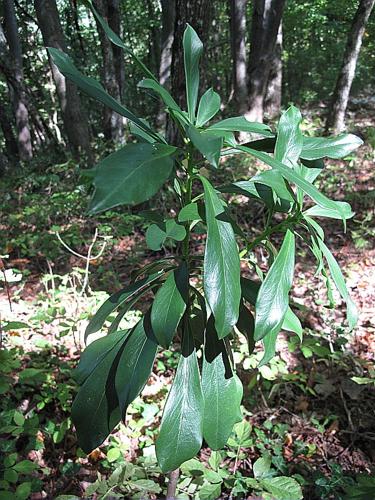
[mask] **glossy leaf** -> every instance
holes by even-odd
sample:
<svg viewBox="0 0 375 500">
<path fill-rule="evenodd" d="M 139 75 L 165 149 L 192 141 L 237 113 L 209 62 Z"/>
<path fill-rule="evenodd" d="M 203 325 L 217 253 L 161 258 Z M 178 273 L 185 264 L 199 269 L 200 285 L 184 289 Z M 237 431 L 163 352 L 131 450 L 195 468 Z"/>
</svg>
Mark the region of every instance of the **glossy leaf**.
<svg viewBox="0 0 375 500">
<path fill-rule="evenodd" d="M 204 288 L 207 300 L 215 319 L 215 326 L 219 339 L 228 335 L 238 319 L 241 294 L 240 279 L 240 263 L 237 245 L 231 223 L 217 219 L 224 211 L 223 205 L 211 184 L 206 178 L 200 176 L 204 189 L 205 204 L 206 208 L 207 236 L 204 260 Z"/>
<path fill-rule="evenodd" d="M 72 419 L 77 431 L 79 446 L 87 453 L 89 453 L 100 445 L 107 437 L 118 423 L 120 419 L 119 401 L 116 393 L 115 384 L 113 375 L 116 371 L 118 364 L 120 354 L 125 345 L 127 338 L 125 334 L 123 340 L 116 343 L 100 361 L 88 377 L 80 388 L 72 406 Z M 112 335 L 120 336 L 123 332 L 117 332 Z"/>
<path fill-rule="evenodd" d="M 176 102 L 166 89 L 156 81 L 152 79 L 144 79 L 138 83 L 138 87 L 144 89 L 148 89 L 152 90 L 158 94 L 159 94 L 162 99 L 168 108 L 179 112 L 183 112 L 182 111 Z"/>
<path fill-rule="evenodd" d="M 180 357 L 174 380 L 167 399 L 162 418 L 159 437 L 156 441 L 156 453 L 159 465 L 164 473 L 177 469 L 182 463 L 194 457 L 198 452 L 202 444 L 203 436 L 203 419 L 204 405 L 198 364 L 195 350 L 192 346 L 192 340 L 190 339 L 190 345 Z"/>
<path fill-rule="evenodd" d="M 346 286 L 345 280 L 343 276 L 339 266 L 336 260 L 328 248 L 322 240 L 319 240 L 319 246 L 326 260 L 333 280 L 341 296 L 346 303 L 347 307 L 347 317 L 350 329 L 352 330 L 356 325 L 358 321 L 358 312 L 356 306 L 351 298 Z"/>
<path fill-rule="evenodd" d="M 256 305 L 257 298 L 261 283 L 245 278 L 241 278 L 241 287 L 243 298 L 248 302 L 254 306 Z M 298 318 L 289 306 L 288 308 L 282 325 L 283 330 L 291 331 L 297 334 L 301 338 L 303 330 L 300 322 Z"/>
<path fill-rule="evenodd" d="M 86 381 L 93 371 L 103 360 L 114 347 L 120 342 L 124 341 L 128 335 L 130 331 L 117 331 L 112 334 L 98 339 L 87 346 L 81 355 L 78 365 L 73 372 L 73 377 L 78 384 L 81 385 Z"/>
<path fill-rule="evenodd" d="M 129 144 L 102 160 L 97 166 L 94 181 L 95 191 L 89 207 L 90 214 L 94 214 L 122 204 L 134 205 L 150 199 L 160 188 L 170 175 L 173 167 L 173 160 L 172 156 L 176 149 L 175 147 L 159 144 L 144 144 Z"/>
<path fill-rule="evenodd" d="M 186 263 L 182 263 L 179 268 L 170 273 L 168 277 L 156 294 L 151 311 L 151 322 L 153 331 L 158 341 L 164 348 L 168 349 L 182 317 L 186 309 L 186 305 L 188 298 L 188 272 Z"/>
<path fill-rule="evenodd" d="M 244 132 L 255 133 L 267 136 L 273 135 L 269 126 L 261 123 L 248 121 L 244 116 L 234 117 L 225 119 L 214 124 L 209 127 L 208 130 L 216 130 Z"/>
<path fill-rule="evenodd" d="M 215 116 L 220 109 L 220 102 L 221 104 L 220 96 L 211 88 L 205 92 L 201 98 L 199 103 L 196 123 L 196 127 L 201 127 L 207 123 L 213 116 Z"/>
<path fill-rule="evenodd" d="M 134 114 L 106 92 L 100 83 L 91 77 L 87 77 L 78 70 L 69 56 L 60 50 L 49 47 L 48 51 L 54 63 L 62 74 L 73 82 L 84 92 L 95 99 L 119 114 L 125 117 L 134 123 L 147 134 L 159 140 L 158 136 Z"/>
<path fill-rule="evenodd" d="M 223 141 L 221 137 L 211 136 L 200 131 L 193 126 L 189 126 L 187 130 L 187 134 L 193 144 L 198 150 L 209 162 L 213 167 L 218 168 L 219 164 L 221 150 Z"/>
<path fill-rule="evenodd" d="M 119 360 L 115 378 L 115 386 L 118 397 L 121 417 L 124 421 L 128 405 L 138 396 L 143 389 L 150 375 L 154 361 L 158 345 L 155 337 L 149 325 L 149 319 L 148 315 L 141 319 L 130 334 L 122 351 Z"/>
<path fill-rule="evenodd" d="M 295 106 L 290 106 L 281 116 L 278 125 L 278 131 L 274 154 L 276 159 L 282 163 L 292 168 L 297 165 L 303 145 L 303 136 L 300 128 L 300 124 L 302 120 L 302 116 L 299 110 Z"/>
<path fill-rule="evenodd" d="M 288 295 L 293 281 L 295 258 L 295 236 L 289 229 L 286 233 L 280 250 L 260 287 L 257 297 L 256 305 L 255 328 L 254 336 L 255 340 L 259 340 L 272 333 L 280 331 L 288 306 L 289 300 Z"/>
<path fill-rule="evenodd" d="M 301 158 L 312 160 L 326 157 L 336 159 L 342 158 L 346 156 L 363 144 L 363 141 L 358 137 L 352 134 L 342 134 L 336 137 L 304 137 L 303 146 L 301 154 Z"/>
<path fill-rule="evenodd" d="M 188 112 L 190 122 L 194 123 L 199 87 L 199 62 L 203 49 L 203 45 L 194 29 L 189 25 L 187 25 L 183 37 L 184 61 L 186 85 L 186 93 Z"/>
<path fill-rule="evenodd" d="M 248 346 L 249 356 L 254 350 L 255 345 L 254 336 L 254 329 L 255 323 L 253 315 L 249 309 L 245 306 L 243 302 L 241 302 L 240 307 L 239 317 L 236 326 L 237 330 L 245 336 L 247 340 Z"/>
<path fill-rule="evenodd" d="M 117 292 L 111 296 L 104 302 L 96 313 L 91 319 L 85 331 L 85 340 L 89 335 L 98 331 L 103 327 L 105 321 L 110 314 L 125 302 L 129 302 L 136 296 L 146 289 L 150 287 L 151 284 L 164 274 L 163 271 L 159 271 L 148 276 L 148 277 L 135 282 Z"/>
<path fill-rule="evenodd" d="M 234 424 L 242 419 L 240 405 L 242 399 L 243 393 L 242 385 L 237 376 L 233 374 L 223 340 L 219 340 L 212 321 L 209 320 L 207 327 L 203 360 L 202 377 L 202 388 L 204 403 L 203 436 L 209 447 L 215 451 L 224 447 L 232 431 Z"/>
<path fill-rule="evenodd" d="M 320 206 L 336 211 L 343 220 L 345 220 L 345 215 L 339 205 L 337 205 L 335 201 L 329 199 L 323 194 L 313 185 L 302 177 L 295 171 L 287 167 L 280 162 L 265 153 L 241 146 L 238 146 L 237 149 L 251 154 L 260 160 L 274 168 L 279 170 L 285 179 L 286 179 L 290 182 L 295 184 Z"/>
<path fill-rule="evenodd" d="M 304 211 L 304 214 L 313 217 L 325 217 L 337 219 L 342 217 L 339 217 L 337 211 L 335 211 L 316 205 Z M 350 219 L 354 216 L 354 212 L 353 212 L 349 203 L 337 201 L 336 203 L 341 206 L 340 207 L 344 214 L 346 219 Z"/>
</svg>

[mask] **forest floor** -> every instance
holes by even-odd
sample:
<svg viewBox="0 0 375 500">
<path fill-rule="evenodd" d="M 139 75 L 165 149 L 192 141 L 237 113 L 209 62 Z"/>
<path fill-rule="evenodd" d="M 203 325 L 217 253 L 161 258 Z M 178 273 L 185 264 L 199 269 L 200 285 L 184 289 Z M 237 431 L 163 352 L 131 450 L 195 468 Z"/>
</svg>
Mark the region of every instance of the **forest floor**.
<svg viewBox="0 0 375 500">
<path fill-rule="evenodd" d="M 6 237 L 0 250 L 9 287 L 0 281 L 0 376 L 0 499 L 79 498 L 162 498 L 166 493 L 166 480 L 156 465 L 154 443 L 164 401 L 179 357 L 173 349 L 159 354 L 150 381 L 143 393 L 131 406 L 126 425 L 121 424 L 101 448 L 87 456 L 78 448 L 70 417 L 71 402 L 77 390 L 71 374 L 83 347 L 83 333 L 89 318 L 108 295 L 127 283 L 132 269 L 155 258 L 144 243 L 145 223 L 136 211 L 114 211 L 90 220 L 83 217 L 86 201 L 86 189 L 73 162 L 53 166 L 46 161 L 26 177 L 23 171 L 2 180 L 0 230 Z M 302 485 L 305 499 L 375 499 L 375 372 L 373 363 L 375 347 L 375 202 L 375 130 L 366 117 L 357 116 L 354 125 L 368 143 L 346 161 L 328 161 L 318 187 L 336 199 L 350 202 L 355 213 L 345 233 L 341 222 L 333 219 L 322 220 L 327 242 L 344 271 L 350 292 L 360 311 L 359 325 L 351 334 L 345 326 L 345 308 L 337 297 L 335 306 L 329 304 L 322 281 L 316 277 L 311 257 L 303 246 L 299 247 L 292 300 L 304 328 L 304 339 L 301 344 L 293 337 L 281 336 L 276 357 L 259 371 L 256 367 L 261 355 L 260 348 L 249 358 L 244 344 L 236 345 L 235 358 L 244 387 L 244 421 L 236 425 L 226 448 L 218 453 L 202 448 L 198 458 L 183 464 L 178 485 L 179 498 L 279 498 L 265 480 L 254 479 L 253 464 L 260 456 L 269 461 L 266 477 L 292 476 Z M 264 214 L 260 205 L 245 203 L 237 197 L 239 220 L 254 238 Z M 263 167 L 241 159 L 226 161 L 220 173 L 224 180 L 238 179 Z M 157 208 L 164 209 L 170 195 L 166 191 L 156 199 Z M 141 312 L 130 311 L 125 321 L 132 325 Z M 95 254 L 102 254 L 86 268 L 84 256 Z M 195 241 L 196 251 L 202 251 L 202 241 Z M 95 228 L 99 234 L 93 242 Z M 258 254 L 260 264 L 265 256 Z M 75 253 L 66 249 L 61 240 Z"/>
</svg>

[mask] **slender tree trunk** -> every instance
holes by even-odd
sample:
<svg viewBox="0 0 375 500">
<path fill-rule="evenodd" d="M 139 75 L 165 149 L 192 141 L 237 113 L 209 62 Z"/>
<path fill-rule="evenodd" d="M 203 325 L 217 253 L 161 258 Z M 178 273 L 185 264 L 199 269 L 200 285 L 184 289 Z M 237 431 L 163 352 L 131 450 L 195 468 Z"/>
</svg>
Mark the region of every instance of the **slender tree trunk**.
<svg viewBox="0 0 375 500">
<path fill-rule="evenodd" d="M 238 113 L 243 114 L 247 109 L 247 72 L 246 49 L 246 12 L 247 0 L 230 0 L 230 23 L 231 45 L 233 68 L 233 84 L 234 98 Z"/>
<path fill-rule="evenodd" d="M 120 100 L 124 98 L 125 75 L 124 61 L 123 52 L 121 48 L 112 44 L 112 48 L 117 82 L 119 87 Z M 121 37 L 122 36 L 121 25 L 121 9 L 120 0 L 107 0 L 108 17 L 108 21 L 109 25 L 113 31 Z"/>
<path fill-rule="evenodd" d="M 50 59 L 51 68 L 61 109 L 65 133 L 68 139 L 68 143 L 74 155 L 78 157 L 81 152 L 85 152 L 91 164 L 92 153 L 91 153 L 89 129 L 87 119 L 82 107 L 81 102 L 76 86 L 62 75 Z M 45 45 L 59 49 L 67 52 L 66 44 L 60 21 L 60 19 L 55 0 L 34 0 L 35 9 Z"/>
<path fill-rule="evenodd" d="M 263 121 L 264 107 L 264 102 L 270 70 L 278 32 L 285 4 L 285 0 L 254 0 L 251 34 L 251 43 L 249 63 L 249 80 L 250 82 L 247 118 L 252 121 Z"/>
<path fill-rule="evenodd" d="M 13 121 L 9 115 L 5 102 L 0 98 L 0 125 L 4 138 L 5 142 L 6 154 L 9 160 L 18 163 L 19 157 L 19 153 L 17 141 L 13 131 Z"/>
<path fill-rule="evenodd" d="M 12 97 L 17 133 L 17 139 L 20 160 L 27 161 L 32 158 L 33 154 L 28 110 L 26 104 L 26 99 L 24 81 L 22 55 L 21 45 L 18 33 L 18 29 L 15 11 L 14 0 L 4 0 L 4 7 L 5 33 L 9 48 L 9 61 L 12 72 L 13 81 L 12 90 Z M 3 37 L 3 33 L 0 33 L 0 37 Z"/>
<path fill-rule="evenodd" d="M 172 47 L 174 36 L 175 14 L 176 16 L 175 7 L 175 0 L 161 0 L 162 14 L 162 26 L 160 40 L 160 54 L 159 77 L 160 84 L 169 89 L 170 84 L 172 57 Z M 158 126 L 162 127 L 166 122 L 166 117 L 163 104 L 161 102 L 160 106 L 157 121 Z"/>
<path fill-rule="evenodd" d="M 172 94 L 182 109 L 186 108 L 186 97 L 182 41 L 187 22 L 196 30 L 198 35 L 207 49 L 206 41 L 208 40 L 213 6 L 212 0 L 175 0 L 176 11 L 173 42 L 172 47 L 172 61 L 171 84 Z M 177 133 L 175 128 L 171 126 L 170 120 L 167 124 L 167 136 L 174 143 L 177 139 Z M 204 57 L 208 57 L 206 51 L 201 64 L 201 82 L 204 82 Z"/>
<path fill-rule="evenodd" d="M 330 129 L 335 133 L 339 133 L 345 129 L 345 114 L 347 107 L 351 87 L 354 77 L 358 58 L 367 21 L 374 6 L 375 0 L 360 0 L 358 8 L 354 17 L 350 31 L 349 31 L 341 69 L 333 95 L 330 111 L 327 122 L 326 129 Z"/>
<path fill-rule="evenodd" d="M 267 86 L 266 95 L 264 105 L 264 110 L 269 118 L 274 118 L 279 115 L 281 107 L 282 95 L 282 27 L 282 23 L 280 23 L 275 48 L 273 55 Z"/>
<path fill-rule="evenodd" d="M 116 71 L 114 46 L 106 35 L 100 24 L 97 21 L 97 27 L 99 35 L 103 62 L 102 69 L 102 78 L 104 86 L 108 93 L 117 100 L 121 100 L 121 94 L 120 87 Z M 121 141 L 123 136 L 123 118 L 118 114 L 105 106 L 104 111 L 104 135 L 106 139 L 115 142 Z M 110 17 L 109 12 L 111 7 L 112 17 L 119 6 L 118 2 L 101 0 L 94 0 L 94 6 L 98 11 L 107 21 L 110 25 Z M 112 26 L 113 24 L 113 16 L 112 18 Z"/>
</svg>

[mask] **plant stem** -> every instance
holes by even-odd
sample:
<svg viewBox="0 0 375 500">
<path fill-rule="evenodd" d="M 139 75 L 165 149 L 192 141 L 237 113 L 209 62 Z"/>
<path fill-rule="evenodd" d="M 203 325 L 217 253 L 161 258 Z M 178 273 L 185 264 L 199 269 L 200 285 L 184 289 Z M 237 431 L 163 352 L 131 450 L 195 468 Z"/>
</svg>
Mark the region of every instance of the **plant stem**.
<svg viewBox="0 0 375 500">
<path fill-rule="evenodd" d="M 180 469 L 175 469 L 168 474 L 169 482 L 168 481 L 166 500 L 176 500 L 176 493 L 177 485 L 180 473 Z"/>
<path fill-rule="evenodd" d="M 192 199 L 192 188 L 193 178 L 192 176 L 193 164 L 191 151 L 189 151 L 188 158 L 187 172 L 186 191 L 186 195 L 184 199 L 184 206 L 190 204 Z M 189 251 L 190 229 L 190 223 L 191 222 L 187 221 L 186 226 L 186 234 L 185 238 L 183 242 L 182 250 L 184 259 L 188 262 L 189 260 Z"/>
</svg>

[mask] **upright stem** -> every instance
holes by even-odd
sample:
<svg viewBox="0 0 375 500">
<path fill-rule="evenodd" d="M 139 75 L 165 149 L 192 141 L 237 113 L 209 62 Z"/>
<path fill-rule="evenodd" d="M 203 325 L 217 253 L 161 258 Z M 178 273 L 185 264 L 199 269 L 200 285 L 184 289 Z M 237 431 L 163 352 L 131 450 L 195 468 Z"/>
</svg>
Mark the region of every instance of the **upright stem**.
<svg viewBox="0 0 375 500">
<path fill-rule="evenodd" d="M 190 204 L 192 199 L 192 185 L 193 181 L 192 176 L 193 164 L 192 155 L 190 149 L 188 157 L 187 174 L 186 191 L 186 195 L 184 201 L 184 206 Z M 189 251 L 190 229 L 190 225 L 189 220 L 186 224 L 186 234 L 185 238 L 183 242 L 182 250 L 184 259 L 188 262 L 189 260 Z"/>
<path fill-rule="evenodd" d="M 169 480 L 167 488 L 167 491 L 166 500 L 176 500 L 176 493 L 177 485 L 180 473 L 180 469 L 175 469 L 168 474 Z"/>
</svg>

